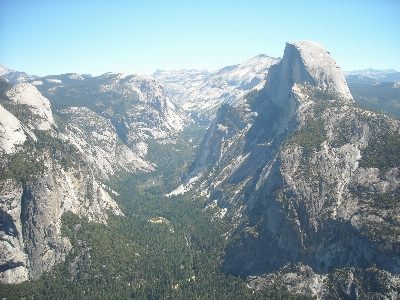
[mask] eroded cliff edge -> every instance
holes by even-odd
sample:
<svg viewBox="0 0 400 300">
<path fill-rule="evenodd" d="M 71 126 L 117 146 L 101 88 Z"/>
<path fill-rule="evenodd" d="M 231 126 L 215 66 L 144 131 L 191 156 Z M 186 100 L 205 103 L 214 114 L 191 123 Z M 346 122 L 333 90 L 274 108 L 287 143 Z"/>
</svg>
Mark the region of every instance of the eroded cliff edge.
<svg viewBox="0 0 400 300">
<path fill-rule="evenodd" d="M 222 269 L 230 273 L 247 277 L 251 287 L 261 288 L 275 281 L 282 282 L 292 291 L 315 295 L 319 298 L 339 297 L 362 298 L 367 296 L 391 297 L 399 292 L 400 253 L 399 248 L 399 208 L 400 122 L 384 115 L 364 110 L 355 105 L 339 66 L 322 46 L 313 42 L 303 41 L 295 43 L 287 43 L 282 61 L 270 68 L 264 89 L 247 95 L 244 102 L 235 108 L 225 106 L 221 108 L 203 141 L 196 158 L 179 191 L 197 189 L 208 196 L 210 209 L 216 209 L 216 217 L 223 217 L 232 224 L 228 234 L 230 241 L 226 249 Z"/>
</svg>

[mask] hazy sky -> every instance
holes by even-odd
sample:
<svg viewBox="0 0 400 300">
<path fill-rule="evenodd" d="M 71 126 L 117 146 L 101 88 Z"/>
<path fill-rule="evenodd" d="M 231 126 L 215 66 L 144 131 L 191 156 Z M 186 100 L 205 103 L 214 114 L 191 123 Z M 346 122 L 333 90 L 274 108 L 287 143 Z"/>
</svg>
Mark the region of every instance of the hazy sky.
<svg viewBox="0 0 400 300">
<path fill-rule="evenodd" d="M 208 69 L 215 70 L 227 66 L 241 63 L 261 53 L 276 57 L 282 57 L 286 41 L 312 40 L 321 44 L 330 52 L 343 70 L 350 70 L 370 68 L 383 69 L 393 68 L 400 71 L 400 0 L 346 1 L 199 1 L 190 0 L 172 1 L 109 1 L 81 0 L 60 1 L 56 0 L 40 1 L 0 0 L 0 63 L 7 68 L 41 76 L 73 72 L 83 74 L 99 75 L 109 71 L 142 74 L 151 74 L 157 69 Z"/>
</svg>

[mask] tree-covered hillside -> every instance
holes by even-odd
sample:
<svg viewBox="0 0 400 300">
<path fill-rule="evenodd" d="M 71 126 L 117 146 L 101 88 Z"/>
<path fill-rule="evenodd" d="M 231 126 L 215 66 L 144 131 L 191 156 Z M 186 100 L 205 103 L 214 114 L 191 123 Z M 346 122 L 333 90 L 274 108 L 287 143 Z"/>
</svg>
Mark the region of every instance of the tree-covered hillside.
<svg viewBox="0 0 400 300">
<path fill-rule="evenodd" d="M 352 94 L 356 103 L 360 106 L 364 108 L 376 111 L 379 111 L 392 117 L 400 118 L 400 88 L 398 84 L 391 82 L 383 82 L 379 83 L 367 84 L 361 83 L 349 83 L 349 87 Z"/>
<path fill-rule="evenodd" d="M 184 196 L 166 197 L 165 194 L 176 188 L 180 183 L 180 178 L 185 172 L 205 131 L 204 127 L 189 126 L 180 135 L 175 144 L 161 144 L 154 140 L 147 140 L 149 148 L 146 158 L 156 165 L 156 171 L 136 174 L 121 172 L 114 174 L 106 184 L 114 191 L 113 197 L 125 215 L 117 216 L 109 213 L 107 225 L 88 221 L 88 219 L 69 212 L 65 213 L 62 218 L 62 236 L 70 240 L 72 248 L 65 260 L 46 273 L 38 280 L 26 281 L 19 284 L 0 284 L 0 297 L 4 299 L 214 299 L 306 299 L 306 296 L 290 294 L 284 286 L 279 283 L 261 292 L 253 292 L 242 278 L 232 276 L 220 271 L 220 264 L 226 242 L 225 234 L 228 230 L 228 224 L 217 218 L 213 218 L 214 210 L 205 208 L 205 199 L 193 193 Z M 79 160 L 73 147 L 45 132 L 35 131 L 37 141 L 28 140 L 20 151 L 5 160 L 0 174 L 4 180 L 11 178 L 23 182 L 35 180 L 36 176 L 44 167 L 44 162 L 28 154 L 48 152 L 67 170 L 72 162 Z M 61 115 L 56 118 L 59 130 L 63 131 L 68 120 Z M 32 166 L 40 170 L 35 171 Z"/>
<path fill-rule="evenodd" d="M 262 292 L 253 292 L 241 278 L 231 276 L 220 271 L 219 267 L 226 242 L 224 234 L 227 230 L 227 224 L 217 218 L 212 218 L 213 210 L 205 210 L 205 199 L 193 194 L 168 198 L 163 194 L 176 184 L 181 169 L 192 154 L 193 145 L 188 144 L 186 149 L 179 149 L 177 145 L 158 145 L 149 156 L 158 157 L 158 172 L 146 174 L 116 174 L 108 185 L 120 194 L 114 197 L 124 212 L 125 217 L 109 215 L 108 225 L 94 223 L 69 212 L 62 217 L 62 234 L 70 239 L 73 249 L 64 261 L 36 281 L 30 281 L 15 285 L 0 285 L 0 296 L 7 299 L 306 299 L 305 296 L 291 294 L 279 283 Z"/>
</svg>

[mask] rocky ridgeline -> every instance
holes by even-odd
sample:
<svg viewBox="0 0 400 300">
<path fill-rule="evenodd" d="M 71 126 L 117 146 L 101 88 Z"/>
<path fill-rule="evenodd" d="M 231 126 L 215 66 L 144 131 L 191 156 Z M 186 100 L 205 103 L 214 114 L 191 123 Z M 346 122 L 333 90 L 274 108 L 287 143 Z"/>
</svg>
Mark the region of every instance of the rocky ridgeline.
<svg viewBox="0 0 400 300">
<path fill-rule="evenodd" d="M 117 73 L 107 73 L 97 77 L 83 76 L 75 74 L 68 74 L 44 77 L 33 82 L 40 91 L 59 109 L 76 106 L 88 108 L 110 121 L 115 128 L 118 135 L 129 147 L 135 147 L 134 145 L 150 138 L 166 143 L 174 142 L 178 133 L 191 122 L 190 118 L 171 103 L 165 95 L 164 88 L 157 82 L 148 76 L 132 75 Z"/>
<path fill-rule="evenodd" d="M 61 217 L 63 213 L 70 211 L 96 222 L 107 223 L 107 210 L 118 215 L 123 215 L 116 203 L 110 196 L 110 190 L 99 181 L 117 170 L 138 171 L 149 171 L 154 168 L 143 160 L 143 149 L 136 154 L 120 141 L 109 121 L 83 108 L 73 108 L 63 113 L 70 114 L 71 123 L 63 130 L 57 127 L 51 112 L 49 101 L 31 84 L 21 83 L 9 89 L 1 102 L 0 113 L 1 163 L 2 170 L 0 182 L 0 266 L 0 280 L 4 283 L 16 283 L 31 279 L 37 279 L 65 257 L 71 249 L 69 240 L 61 236 Z M 84 112 L 89 118 L 79 119 L 79 112 Z"/>
<path fill-rule="evenodd" d="M 70 211 L 95 222 L 107 223 L 107 210 L 118 215 L 123 215 L 111 195 L 113 191 L 101 183 L 117 172 L 153 172 L 156 166 L 145 159 L 148 147 L 145 141 L 151 137 L 160 143 L 174 143 L 178 134 L 191 120 L 183 113 L 179 112 L 165 96 L 163 88 L 153 79 L 143 76 L 108 73 L 98 77 L 86 75 L 70 74 L 40 78 L 25 76 L 18 81 L 30 80 L 31 83 L 24 82 L 11 86 L 2 81 L 2 90 L 6 91 L 2 96 L 0 107 L 0 154 L 2 169 L 0 183 L 0 206 L 1 220 L 0 236 L 0 279 L 2 283 L 17 283 L 30 279 L 37 279 L 56 264 L 64 259 L 71 249 L 70 242 L 61 236 L 61 217 L 63 213 Z M 8 80 L 12 82 L 17 73 L 3 68 Z M 57 115 L 53 115 L 49 99 L 54 107 Z"/>
<path fill-rule="evenodd" d="M 251 287 L 258 289 L 277 283 L 283 283 L 292 291 L 316 296 L 321 299 L 342 297 L 363 299 L 369 297 L 391 298 L 400 290 L 399 211 L 398 193 L 400 185 L 399 168 L 400 122 L 384 115 L 361 109 L 355 105 L 340 68 L 325 49 L 314 42 L 303 41 L 296 43 L 287 43 L 282 61 L 270 68 L 264 89 L 247 95 L 244 102 L 234 108 L 227 106 L 221 107 L 202 142 L 196 157 L 181 187 L 172 194 L 194 189 L 208 196 L 210 208 L 216 210 L 216 217 L 223 217 L 232 224 L 229 234 L 231 241 L 226 248 L 222 269 L 230 273 L 247 277 Z"/>
<path fill-rule="evenodd" d="M 6 68 L 0 64 L 0 77 L 6 78 L 6 80 L 10 83 L 14 85 L 20 83 L 26 82 L 30 80 L 34 80 L 39 77 L 34 75 L 29 75 L 24 72 L 20 72 L 12 70 Z"/>
<path fill-rule="evenodd" d="M 196 114 L 201 113 L 213 117 L 219 107 L 224 103 L 234 105 L 238 104 L 245 94 L 253 89 L 261 89 L 265 83 L 265 79 L 269 69 L 274 64 L 280 60 L 261 54 L 241 64 L 224 68 L 213 72 L 204 70 L 202 71 L 192 70 L 170 71 L 158 71 L 153 74 L 154 78 L 163 84 L 168 91 L 167 95 L 170 97 L 172 102 L 177 104 L 182 107 L 185 111 Z"/>
</svg>

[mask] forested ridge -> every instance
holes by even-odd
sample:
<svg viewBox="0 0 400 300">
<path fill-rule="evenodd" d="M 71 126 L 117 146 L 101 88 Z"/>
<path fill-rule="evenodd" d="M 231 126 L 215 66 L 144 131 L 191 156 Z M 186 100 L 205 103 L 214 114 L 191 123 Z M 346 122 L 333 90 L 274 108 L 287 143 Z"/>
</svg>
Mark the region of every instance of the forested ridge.
<svg viewBox="0 0 400 300">
<path fill-rule="evenodd" d="M 400 88 L 392 82 L 382 82 L 378 83 L 369 84 L 363 83 L 349 83 L 349 87 L 352 94 L 356 103 L 362 107 L 368 109 L 376 111 L 380 111 L 385 114 L 398 119 L 400 118 Z"/>
<path fill-rule="evenodd" d="M 0 295 L 7 299 L 183 299 L 307 299 L 303 296 L 292 295 L 282 286 L 274 286 L 266 291 L 253 293 L 242 279 L 222 273 L 219 269 L 220 259 L 226 242 L 224 236 L 226 225 L 217 219 L 210 223 L 212 211 L 204 211 L 204 201 L 191 195 L 167 198 L 148 190 L 133 187 L 125 189 L 131 194 L 121 194 L 117 199 L 124 209 L 125 217 L 119 217 L 109 214 L 108 226 L 90 222 L 71 213 L 63 215 L 63 234 L 70 239 L 73 249 L 65 261 L 37 281 L 26 282 L 16 285 L 2 285 Z M 140 178 L 129 178 L 120 184 L 125 184 L 134 179 L 140 182 Z M 142 182 L 147 181 L 141 177 Z M 118 189 L 117 185 L 112 188 Z"/>
</svg>

